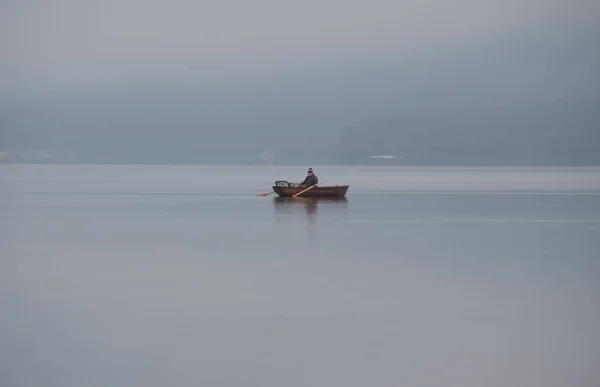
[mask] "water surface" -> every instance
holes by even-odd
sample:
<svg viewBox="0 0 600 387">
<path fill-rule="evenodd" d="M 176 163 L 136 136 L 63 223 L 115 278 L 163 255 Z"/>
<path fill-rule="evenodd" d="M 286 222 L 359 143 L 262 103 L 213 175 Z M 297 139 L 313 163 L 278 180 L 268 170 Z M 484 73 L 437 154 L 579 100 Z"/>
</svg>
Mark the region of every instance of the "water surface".
<svg viewBox="0 0 600 387">
<path fill-rule="evenodd" d="M 6 386 L 394 386 L 598 386 L 600 350 L 600 168 L 409 168 L 312 166 L 323 184 L 351 184 L 346 200 L 281 199 L 256 196 L 278 180 L 301 181 L 307 167 L 207 166 L 59 166 L 3 165 L 0 169 L 0 380 Z"/>
</svg>

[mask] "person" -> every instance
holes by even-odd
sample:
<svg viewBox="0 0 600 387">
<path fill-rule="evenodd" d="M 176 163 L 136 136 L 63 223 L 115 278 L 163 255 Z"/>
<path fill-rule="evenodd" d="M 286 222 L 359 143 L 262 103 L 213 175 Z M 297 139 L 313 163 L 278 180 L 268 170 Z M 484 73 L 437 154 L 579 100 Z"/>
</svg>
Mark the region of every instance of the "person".
<svg viewBox="0 0 600 387">
<path fill-rule="evenodd" d="M 319 183 L 318 177 L 314 174 L 312 168 L 309 168 L 307 175 L 308 176 L 304 179 L 305 180 L 298 185 L 301 187 L 308 187 L 313 186 Z"/>
</svg>

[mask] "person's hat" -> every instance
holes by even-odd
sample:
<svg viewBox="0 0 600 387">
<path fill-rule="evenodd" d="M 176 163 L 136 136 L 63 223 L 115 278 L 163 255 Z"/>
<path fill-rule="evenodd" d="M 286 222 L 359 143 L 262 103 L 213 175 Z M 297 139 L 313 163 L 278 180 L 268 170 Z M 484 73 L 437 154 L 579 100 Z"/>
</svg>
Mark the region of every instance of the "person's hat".
<svg viewBox="0 0 600 387">
<path fill-rule="evenodd" d="M 308 173 L 312 173 L 313 171 L 313 169 L 311 168 L 309 168 Z"/>
</svg>

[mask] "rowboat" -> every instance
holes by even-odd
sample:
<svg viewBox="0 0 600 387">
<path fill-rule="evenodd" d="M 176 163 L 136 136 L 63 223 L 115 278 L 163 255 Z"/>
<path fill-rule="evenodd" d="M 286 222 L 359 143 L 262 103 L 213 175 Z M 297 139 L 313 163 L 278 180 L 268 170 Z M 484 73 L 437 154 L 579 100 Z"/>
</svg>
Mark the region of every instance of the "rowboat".
<svg viewBox="0 0 600 387">
<path fill-rule="evenodd" d="M 274 186 L 272 187 L 274 192 L 281 197 L 291 197 L 296 194 L 301 193 L 296 197 L 326 198 L 340 198 L 345 196 L 350 185 L 321 186 L 317 186 L 307 190 L 307 187 L 301 187 L 286 181 L 276 181 Z"/>
</svg>

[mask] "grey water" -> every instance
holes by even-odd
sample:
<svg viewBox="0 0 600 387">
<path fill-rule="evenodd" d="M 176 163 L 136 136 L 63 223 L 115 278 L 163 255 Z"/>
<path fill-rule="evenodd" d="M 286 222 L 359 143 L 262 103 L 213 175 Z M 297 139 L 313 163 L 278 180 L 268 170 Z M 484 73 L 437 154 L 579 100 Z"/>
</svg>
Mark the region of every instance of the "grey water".
<svg viewBox="0 0 600 387">
<path fill-rule="evenodd" d="M 308 166 L 151 166 L 1 165 L 0 176 L 0 386 L 34 386 L 312 386 L 599 386 L 600 374 L 600 168 L 495 168 L 313 167 L 323 185 L 351 185 L 345 200 L 280 199 L 268 194 L 275 180 L 301 181 Z"/>
</svg>

